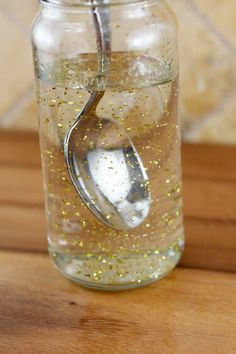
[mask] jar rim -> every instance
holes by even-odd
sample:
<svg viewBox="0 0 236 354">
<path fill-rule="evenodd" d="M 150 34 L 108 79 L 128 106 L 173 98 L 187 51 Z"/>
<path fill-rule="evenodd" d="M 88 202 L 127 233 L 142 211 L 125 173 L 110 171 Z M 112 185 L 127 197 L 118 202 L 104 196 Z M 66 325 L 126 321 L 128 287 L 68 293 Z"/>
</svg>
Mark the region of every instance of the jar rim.
<svg viewBox="0 0 236 354">
<path fill-rule="evenodd" d="M 89 7 L 93 5 L 100 6 L 105 6 L 122 5 L 135 3 L 146 2 L 150 0 L 94 0 L 96 1 L 88 0 L 39 0 L 40 4 L 45 4 L 58 6 L 75 7 L 80 7 L 82 6 Z"/>
</svg>

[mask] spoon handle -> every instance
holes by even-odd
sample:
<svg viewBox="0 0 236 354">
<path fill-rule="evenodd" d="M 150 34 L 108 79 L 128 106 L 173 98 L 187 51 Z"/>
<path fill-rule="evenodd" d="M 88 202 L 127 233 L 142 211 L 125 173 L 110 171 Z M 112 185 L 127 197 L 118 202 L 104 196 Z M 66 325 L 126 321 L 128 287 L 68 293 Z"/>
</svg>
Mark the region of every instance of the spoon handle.
<svg viewBox="0 0 236 354">
<path fill-rule="evenodd" d="M 100 0 L 98 6 L 96 0 L 92 2 L 92 11 L 95 29 L 96 33 L 97 47 L 99 67 L 98 70 L 98 78 L 102 81 L 97 83 L 103 85 L 102 80 L 105 76 L 108 70 L 111 58 L 111 41 L 110 18 L 110 14 L 109 7 L 106 0 Z"/>
<path fill-rule="evenodd" d="M 95 90 L 91 92 L 87 102 L 85 104 L 77 116 L 73 124 L 69 130 L 65 137 L 64 144 L 64 150 L 66 145 L 67 146 L 68 146 L 69 140 L 72 132 L 75 127 L 76 129 L 77 124 L 82 120 L 84 116 L 86 116 L 88 112 L 93 112 L 95 113 L 97 105 L 102 98 L 105 92 L 104 90 L 98 91 L 96 90 L 95 92 Z"/>
</svg>

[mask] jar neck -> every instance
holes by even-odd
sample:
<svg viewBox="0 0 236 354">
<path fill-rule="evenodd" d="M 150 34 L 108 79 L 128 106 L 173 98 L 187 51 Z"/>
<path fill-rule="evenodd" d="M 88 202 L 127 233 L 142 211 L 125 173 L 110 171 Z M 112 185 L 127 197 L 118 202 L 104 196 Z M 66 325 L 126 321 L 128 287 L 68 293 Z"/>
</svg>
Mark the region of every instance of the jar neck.
<svg viewBox="0 0 236 354">
<path fill-rule="evenodd" d="M 134 3 L 147 2 L 151 0 L 39 0 L 40 3 L 46 5 L 46 4 L 50 5 L 66 7 L 91 7 L 92 5 L 101 6 L 105 6 L 122 5 Z"/>
</svg>

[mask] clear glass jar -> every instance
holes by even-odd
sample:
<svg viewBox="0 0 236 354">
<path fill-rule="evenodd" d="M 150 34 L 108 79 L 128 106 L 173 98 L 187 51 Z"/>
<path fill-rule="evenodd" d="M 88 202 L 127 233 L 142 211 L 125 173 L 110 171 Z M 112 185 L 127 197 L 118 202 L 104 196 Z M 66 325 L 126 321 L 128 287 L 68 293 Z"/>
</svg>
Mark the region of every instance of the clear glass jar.
<svg viewBox="0 0 236 354">
<path fill-rule="evenodd" d="M 180 157 L 180 129 L 177 115 L 178 95 L 178 71 L 177 26 L 172 12 L 163 0 L 134 1 L 130 0 L 108 0 L 105 6 L 110 15 L 111 53 L 109 69 L 101 82 L 98 82 L 99 59 L 94 22 L 90 2 L 85 0 L 42 0 L 40 12 L 33 26 L 32 39 L 39 112 L 39 126 L 48 229 L 49 251 L 56 266 L 64 275 L 83 285 L 94 288 L 108 290 L 117 290 L 141 286 L 161 278 L 172 270 L 180 259 L 184 243 L 182 215 L 181 164 Z M 122 128 L 135 148 L 146 174 L 145 187 L 149 194 L 150 205 L 142 222 L 134 227 L 122 230 L 114 229 L 97 218 L 85 204 L 71 182 L 64 156 L 64 140 L 67 133 L 89 98 L 91 91 L 103 89 L 104 93 L 96 108 L 96 117 L 104 117 L 117 129 Z M 106 167 L 104 182 L 108 190 L 114 188 L 114 178 L 122 178 L 122 168 L 110 175 L 108 170 L 115 161 L 110 161 L 111 165 Z M 114 128 L 107 137 L 114 144 L 123 144 Z M 84 132 L 78 144 L 82 146 L 88 138 Z M 91 152 L 94 148 L 94 143 L 90 135 Z M 102 143 L 105 135 L 101 134 L 98 140 Z M 93 116 L 89 125 L 93 126 Z"/>
</svg>

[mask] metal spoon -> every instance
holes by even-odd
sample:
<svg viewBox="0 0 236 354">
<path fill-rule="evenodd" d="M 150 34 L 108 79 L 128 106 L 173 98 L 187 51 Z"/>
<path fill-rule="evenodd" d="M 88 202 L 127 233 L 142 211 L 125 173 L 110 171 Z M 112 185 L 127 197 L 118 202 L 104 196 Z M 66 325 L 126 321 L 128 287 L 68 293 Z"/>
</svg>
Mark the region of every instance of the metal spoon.
<svg viewBox="0 0 236 354">
<path fill-rule="evenodd" d="M 67 133 L 64 142 L 64 151 L 65 159 L 70 178 L 78 194 L 90 210 L 98 219 L 111 228 L 118 230 L 126 230 L 136 227 L 143 222 L 149 213 L 151 201 L 149 189 L 149 183 L 147 175 L 141 159 L 132 142 L 127 135 L 122 126 L 110 119 L 99 117 L 96 113 L 96 109 L 105 92 L 104 90 L 92 92 L 86 104 L 76 118 L 74 123 Z M 109 24 L 109 11 L 107 6 L 98 6 L 94 5 L 92 9 L 93 10 L 94 22 L 96 30 L 99 59 L 99 65 L 98 82 L 102 83 L 109 66 L 111 49 L 111 45 Z"/>
</svg>

